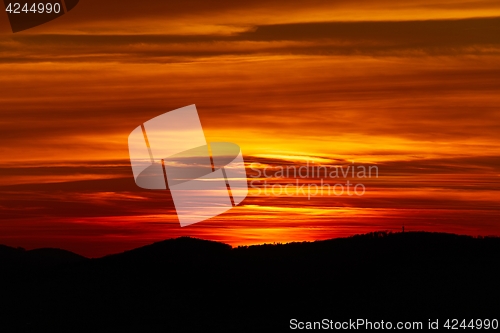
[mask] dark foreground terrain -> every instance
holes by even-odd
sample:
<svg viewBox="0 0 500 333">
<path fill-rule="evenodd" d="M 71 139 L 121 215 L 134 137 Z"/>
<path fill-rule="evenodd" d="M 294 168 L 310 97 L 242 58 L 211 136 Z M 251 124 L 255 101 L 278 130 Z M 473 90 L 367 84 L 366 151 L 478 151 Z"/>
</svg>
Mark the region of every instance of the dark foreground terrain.
<svg viewBox="0 0 500 333">
<path fill-rule="evenodd" d="M 190 331 L 197 332 L 288 331 L 292 317 L 302 321 L 318 321 L 326 318 L 338 321 L 361 318 L 372 320 L 419 320 L 455 318 L 459 319 L 500 318 L 500 238 L 476 238 L 447 234 L 413 233 L 375 233 L 342 239 L 281 245 L 264 245 L 233 249 L 226 244 L 187 238 L 168 240 L 123 253 L 98 259 L 88 259 L 66 251 L 49 249 L 29 251 L 0 246 L 0 332 L 21 331 L 46 332 L 115 332 L 130 331 L 143 332 L 156 331 L 171 332 Z"/>
</svg>

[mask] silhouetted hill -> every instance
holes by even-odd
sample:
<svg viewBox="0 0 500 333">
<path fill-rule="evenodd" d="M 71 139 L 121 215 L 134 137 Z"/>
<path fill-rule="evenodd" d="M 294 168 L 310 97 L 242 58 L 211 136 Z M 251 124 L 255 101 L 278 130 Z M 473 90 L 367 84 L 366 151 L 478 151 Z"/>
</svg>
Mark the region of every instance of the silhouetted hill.
<svg viewBox="0 0 500 333">
<path fill-rule="evenodd" d="M 11 247 L 3 245 L 0 245 L 0 260 L 12 258 L 14 256 L 19 252 L 20 252 L 20 249 L 18 249 Z"/>
<path fill-rule="evenodd" d="M 99 259 L 106 264 L 128 262 L 138 264 L 152 264 L 160 262 L 163 263 L 173 263 L 191 261 L 200 262 L 206 260 L 214 260 L 221 256 L 226 256 L 232 250 L 231 246 L 223 243 L 187 237 L 181 237 L 179 238 L 166 240 L 118 254 L 110 255 Z"/>
<path fill-rule="evenodd" d="M 26 251 L 24 248 L 14 248 L 2 245 L 0 245 L 0 266 L 5 270 L 38 269 L 53 269 L 58 266 L 70 264 L 84 261 L 89 259 L 66 250 L 47 248 L 38 249 Z"/>
<path fill-rule="evenodd" d="M 474 318 L 498 318 L 499 288 L 500 238 L 477 238 L 447 234 L 413 232 L 392 234 L 374 233 L 346 238 L 312 242 L 266 245 L 232 248 L 226 244 L 189 238 L 168 240 L 126 252 L 97 259 L 80 260 L 46 269 L 34 269 L 38 274 L 9 272 L 3 275 L 0 326 L 41 331 L 63 330 L 73 332 L 170 330 L 175 331 L 288 331 L 290 318 L 306 321 L 319 321 L 326 318 L 338 321 L 361 318 L 370 320 L 421 321 L 426 324 L 429 319 L 444 318 L 470 319 Z M 20 250 L 0 246 L 0 257 L 18 255 Z M 52 255 L 46 251 L 43 258 Z"/>
</svg>

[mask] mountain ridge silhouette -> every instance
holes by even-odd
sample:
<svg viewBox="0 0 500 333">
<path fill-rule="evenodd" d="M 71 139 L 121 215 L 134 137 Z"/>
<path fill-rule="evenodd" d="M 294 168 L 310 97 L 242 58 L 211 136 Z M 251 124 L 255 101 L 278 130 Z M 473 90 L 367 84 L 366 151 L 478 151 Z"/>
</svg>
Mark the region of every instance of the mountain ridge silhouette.
<svg viewBox="0 0 500 333">
<path fill-rule="evenodd" d="M 317 244 L 341 242 L 345 240 L 375 239 L 385 237 L 406 237 L 405 240 L 416 240 L 423 235 L 436 236 L 448 238 L 448 240 L 467 240 L 500 239 L 500 237 L 495 235 L 479 236 L 462 235 L 450 233 L 419 231 L 412 231 L 403 233 L 399 232 L 381 231 L 377 231 L 364 234 L 358 234 L 346 237 L 330 238 L 332 239 L 309 241 L 297 241 L 286 243 L 268 243 L 249 245 L 234 247 L 226 243 L 193 237 L 185 236 L 167 239 L 122 252 L 114 253 L 95 258 L 89 258 L 68 250 L 56 248 L 39 248 L 27 250 L 21 247 L 13 247 L 0 244 L 0 261 L 5 253 L 18 254 L 22 253 L 29 254 L 41 251 L 46 252 L 51 251 L 55 254 L 59 253 L 63 256 L 65 252 L 68 256 L 74 255 L 76 260 L 76 258 L 87 259 L 92 259 L 115 258 L 122 255 L 128 256 L 139 253 L 147 253 L 148 249 L 161 251 L 169 248 L 172 250 L 176 249 L 172 246 L 174 243 L 186 245 L 186 250 L 193 250 L 202 244 L 209 245 L 220 250 L 234 250 L 246 248 L 270 247 L 295 246 L 298 244 Z"/>
<path fill-rule="evenodd" d="M 197 331 L 210 329 L 240 331 L 289 331 L 289 319 L 318 320 L 325 318 L 340 320 L 362 318 L 376 320 L 420 320 L 426 323 L 428 319 L 445 318 L 495 318 L 498 313 L 498 265 L 500 261 L 500 238 L 462 236 L 451 234 L 416 232 L 397 233 L 375 232 L 369 234 L 311 242 L 254 245 L 233 248 L 227 244 L 185 237 L 162 241 L 128 251 L 95 259 L 79 259 L 57 265 L 26 270 L 2 271 L 0 282 L 4 288 L 0 305 L 0 327 L 43 330 L 96 331 L 171 329 L 177 331 Z M 24 252 L 19 249 L 0 247 L 0 265 L 6 253 Z"/>
</svg>

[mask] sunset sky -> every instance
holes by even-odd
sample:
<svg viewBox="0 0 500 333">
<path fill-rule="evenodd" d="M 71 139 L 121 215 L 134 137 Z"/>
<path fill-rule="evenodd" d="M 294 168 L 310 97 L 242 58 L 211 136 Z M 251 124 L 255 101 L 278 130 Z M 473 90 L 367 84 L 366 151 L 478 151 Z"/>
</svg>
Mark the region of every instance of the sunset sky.
<svg viewBox="0 0 500 333">
<path fill-rule="evenodd" d="M 59 247 L 92 257 L 113 253 L 172 237 L 191 236 L 239 245 L 324 239 L 380 230 L 419 230 L 477 235 L 500 235 L 500 2 L 496 0 L 473 0 L 460 2 L 448 0 L 358 1 L 253 1 L 249 3 L 230 1 L 110 1 L 82 0 L 70 13 L 41 26 L 13 35 L 4 12 L 0 20 L 0 244 L 29 248 Z M 221 216 L 181 229 L 168 192 L 142 190 L 134 184 L 126 139 L 134 128 L 157 115 L 191 104 L 196 104 L 208 142 L 236 142 L 241 148 L 252 181 L 251 164 L 272 167 L 313 163 L 328 166 L 377 165 L 380 177 L 362 180 L 367 192 L 362 196 L 266 196 L 252 188 L 245 202 Z M 269 179 L 273 183 L 295 183 L 295 179 Z M 299 181 L 317 184 L 317 176 Z"/>
</svg>

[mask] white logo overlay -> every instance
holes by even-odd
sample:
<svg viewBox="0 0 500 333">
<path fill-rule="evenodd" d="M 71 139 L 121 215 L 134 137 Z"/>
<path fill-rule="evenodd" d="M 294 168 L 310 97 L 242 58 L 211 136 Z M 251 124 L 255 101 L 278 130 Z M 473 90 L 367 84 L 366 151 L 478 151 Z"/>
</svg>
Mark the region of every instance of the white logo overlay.
<svg viewBox="0 0 500 333">
<path fill-rule="evenodd" d="M 242 202 L 248 194 L 247 177 L 243 157 L 239 146 L 233 143 L 219 142 L 207 143 L 195 105 L 191 105 L 165 113 L 150 120 L 139 126 L 130 133 L 128 140 L 130 159 L 135 181 L 139 187 L 152 190 L 170 190 L 180 224 L 183 227 L 208 219 L 223 213 Z"/>
</svg>

